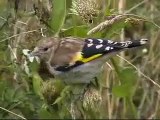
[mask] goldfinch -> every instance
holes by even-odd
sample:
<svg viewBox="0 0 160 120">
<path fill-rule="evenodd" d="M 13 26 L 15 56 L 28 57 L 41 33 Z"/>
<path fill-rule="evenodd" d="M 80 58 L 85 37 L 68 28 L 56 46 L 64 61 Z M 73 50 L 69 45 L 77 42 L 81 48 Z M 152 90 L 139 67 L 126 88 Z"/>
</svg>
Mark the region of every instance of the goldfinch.
<svg viewBox="0 0 160 120">
<path fill-rule="evenodd" d="M 37 56 L 39 57 L 41 62 L 45 62 L 46 63 L 46 67 L 49 71 L 55 78 L 64 80 L 67 83 L 88 83 L 101 72 L 101 68 L 106 61 L 106 58 L 112 53 L 116 53 L 122 50 L 142 46 L 146 44 L 148 40 L 149 39 L 144 39 L 136 40 L 121 42 L 117 42 L 110 40 L 101 39 L 89 38 L 85 39 L 81 38 L 75 38 L 71 37 L 63 38 L 53 38 L 49 37 L 39 41 L 39 42 L 30 55 L 33 56 Z"/>
</svg>

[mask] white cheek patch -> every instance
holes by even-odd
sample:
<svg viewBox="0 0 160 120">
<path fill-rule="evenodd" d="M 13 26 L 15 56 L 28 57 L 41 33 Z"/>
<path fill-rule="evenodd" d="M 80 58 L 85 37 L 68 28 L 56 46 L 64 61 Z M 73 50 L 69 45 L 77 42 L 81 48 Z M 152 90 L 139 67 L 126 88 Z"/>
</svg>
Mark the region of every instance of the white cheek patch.
<svg viewBox="0 0 160 120">
<path fill-rule="evenodd" d="M 98 49 L 104 46 L 101 44 L 99 45 L 98 46 L 97 44 L 96 49 Z"/>
<path fill-rule="evenodd" d="M 98 43 L 103 43 L 103 40 L 101 39 L 96 39 L 100 42 Z"/>
</svg>

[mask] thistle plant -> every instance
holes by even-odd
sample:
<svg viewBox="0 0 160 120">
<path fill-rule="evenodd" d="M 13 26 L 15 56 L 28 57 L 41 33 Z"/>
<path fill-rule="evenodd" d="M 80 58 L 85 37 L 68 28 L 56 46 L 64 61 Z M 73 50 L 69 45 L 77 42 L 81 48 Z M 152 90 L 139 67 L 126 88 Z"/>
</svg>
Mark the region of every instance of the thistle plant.
<svg viewBox="0 0 160 120">
<path fill-rule="evenodd" d="M 73 14 L 80 16 L 86 23 L 93 23 L 93 18 L 98 16 L 99 15 L 101 6 L 102 0 L 73 0 L 72 2 L 72 6 L 71 10 Z"/>
<path fill-rule="evenodd" d="M 42 91 L 41 89 L 44 98 L 48 104 L 53 104 L 55 100 L 56 100 L 60 93 L 60 92 L 56 87 L 53 81 L 47 81 L 43 83 Z"/>
<path fill-rule="evenodd" d="M 101 93 L 100 95 L 99 91 L 92 87 L 90 88 L 85 92 L 83 102 L 83 107 L 87 110 L 92 110 L 90 109 L 98 110 L 97 107 L 98 109 L 101 105 L 102 101 Z"/>
</svg>

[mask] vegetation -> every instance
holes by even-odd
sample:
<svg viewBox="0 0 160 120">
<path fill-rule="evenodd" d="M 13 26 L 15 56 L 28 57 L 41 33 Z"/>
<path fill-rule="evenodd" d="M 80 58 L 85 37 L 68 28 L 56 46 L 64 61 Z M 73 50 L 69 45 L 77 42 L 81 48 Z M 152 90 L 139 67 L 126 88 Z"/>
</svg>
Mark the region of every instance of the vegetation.
<svg viewBox="0 0 160 120">
<path fill-rule="evenodd" d="M 159 14 L 160 10 L 160 0 L 74 0 L 1 0 L 0 3 L 0 118 L 11 119 L 11 118 L 20 119 L 31 119 L 35 118 L 39 119 L 70 118 L 74 119 L 79 118 L 87 119 L 88 118 L 138 118 L 160 118 L 160 71 L 160 45 L 159 41 L 160 35 L 160 18 Z M 98 84 L 94 81 L 89 85 L 75 84 L 77 85 L 67 84 L 60 80 L 56 80 L 45 71 L 44 69 L 40 70 L 40 65 L 36 60 L 30 61 L 27 56 L 26 49 L 32 50 L 37 42 L 37 41 L 46 36 L 66 37 L 68 36 L 81 37 L 85 38 L 87 37 L 106 38 L 124 41 L 128 39 L 146 38 L 150 38 L 149 45 L 141 49 L 136 49 L 124 52 L 119 55 L 112 56 L 104 66 L 104 70 L 102 74 L 98 76 Z"/>
</svg>

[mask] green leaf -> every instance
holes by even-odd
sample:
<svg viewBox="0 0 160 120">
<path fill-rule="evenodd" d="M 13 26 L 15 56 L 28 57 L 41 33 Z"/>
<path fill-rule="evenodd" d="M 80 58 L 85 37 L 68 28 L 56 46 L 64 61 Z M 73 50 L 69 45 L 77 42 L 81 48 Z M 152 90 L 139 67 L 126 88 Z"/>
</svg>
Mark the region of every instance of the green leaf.
<svg viewBox="0 0 160 120">
<path fill-rule="evenodd" d="M 65 97 L 71 90 L 71 86 L 64 86 L 66 87 L 62 90 L 61 95 L 63 97 Z"/>
<path fill-rule="evenodd" d="M 137 118 L 137 111 L 135 106 L 131 97 L 129 98 L 124 99 L 126 100 L 126 107 L 128 111 L 132 111 L 130 112 L 129 113 L 130 118 L 135 118 L 133 119 Z"/>
<path fill-rule="evenodd" d="M 69 86 L 68 86 L 64 87 L 64 88 L 61 92 L 60 97 L 57 98 L 53 104 L 56 104 L 61 102 L 61 101 L 66 99 L 71 89 L 71 87 Z"/>
<path fill-rule="evenodd" d="M 124 20 L 120 20 L 122 21 L 119 21 L 106 28 L 107 29 L 103 30 L 102 37 L 106 37 L 107 35 L 107 39 L 108 38 L 112 37 L 110 38 L 115 37 L 116 34 L 115 33 L 121 32 L 119 31 L 127 25 L 124 23 Z M 117 35 L 119 35 L 118 33 Z"/>
<path fill-rule="evenodd" d="M 132 86 L 134 86 L 137 81 L 137 73 L 136 72 L 133 68 L 129 67 L 128 68 L 124 68 L 124 69 L 120 71 L 119 77 L 120 77 L 122 85 L 123 84 L 128 84 Z"/>
<path fill-rule="evenodd" d="M 88 37 L 95 38 L 100 38 L 101 37 L 101 33 L 99 32 L 96 33 L 91 35 L 87 36 L 88 28 L 86 25 L 80 25 L 82 26 L 77 26 L 71 27 L 62 31 L 60 34 L 60 36 L 71 36 L 84 38 Z"/>
<path fill-rule="evenodd" d="M 134 88 L 136 84 L 137 80 L 137 75 L 134 69 L 132 68 L 124 68 L 118 72 L 120 73 L 118 74 L 121 81 L 121 85 L 119 86 L 114 86 L 112 90 L 115 95 L 119 97 L 130 97 L 132 96 L 134 92 Z"/>
<path fill-rule="evenodd" d="M 40 76 L 39 77 L 38 73 L 34 73 L 33 76 L 33 88 L 35 93 L 41 97 L 42 96 L 41 91 L 42 80 Z"/>
<path fill-rule="evenodd" d="M 60 93 L 65 87 L 65 85 L 63 81 L 61 80 L 56 80 L 58 79 L 54 80 L 53 79 L 53 83 L 57 91 L 60 91 L 57 93 Z"/>
<path fill-rule="evenodd" d="M 44 108 L 41 108 L 39 112 L 39 115 L 40 119 L 51 119 L 55 118 L 51 113 Z"/>
<path fill-rule="evenodd" d="M 2 99 L 3 94 L 5 91 L 5 89 L 7 85 L 6 81 L 2 80 L 0 82 L 0 99 Z"/>
<path fill-rule="evenodd" d="M 71 27 L 67 29 L 63 30 L 64 31 L 59 34 L 62 36 L 71 36 L 82 37 L 86 37 L 88 29 L 87 30 L 88 27 L 84 25 L 80 26 L 77 26 Z"/>
<path fill-rule="evenodd" d="M 7 87 L 5 91 L 4 98 L 5 100 L 10 103 L 11 102 L 12 102 L 14 98 L 15 90 L 12 88 L 8 89 Z"/>
<path fill-rule="evenodd" d="M 130 89 L 130 85 L 126 84 L 125 85 L 115 86 L 113 87 L 112 91 L 115 96 L 120 97 L 126 97 L 130 96 L 131 92 Z"/>
<path fill-rule="evenodd" d="M 53 104 L 56 104 L 61 102 L 64 98 L 65 97 L 58 97 Z"/>
<path fill-rule="evenodd" d="M 29 63 L 29 66 L 28 66 L 32 73 L 34 74 L 35 73 L 36 74 L 39 68 L 39 67 L 38 63 L 39 64 L 34 58 L 34 61 Z"/>
<path fill-rule="evenodd" d="M 66 14 L 66 0 L 53 0 L 53 10 L 51 18 L 51 21 L 49 23 L 51 27 L 54 32 L 55 37 L 57 35 L 58 35 L 64 23 Z"/>
</svg>

